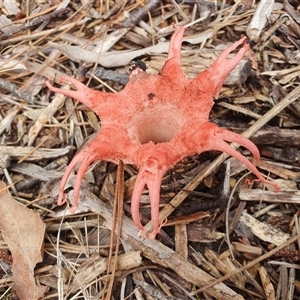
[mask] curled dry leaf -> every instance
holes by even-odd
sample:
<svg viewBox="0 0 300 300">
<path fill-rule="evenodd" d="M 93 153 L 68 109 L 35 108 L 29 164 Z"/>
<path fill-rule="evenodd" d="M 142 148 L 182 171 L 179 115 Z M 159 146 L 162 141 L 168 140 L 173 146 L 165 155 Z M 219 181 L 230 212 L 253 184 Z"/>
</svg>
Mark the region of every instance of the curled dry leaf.
<svg viewBox="0 0 300 300">
<path fill-rule="evenodd" d="M 168 52 L 169 43 L 165 42 L 160 43 L 156 45 L 141 49 L 131 51 L 127 50 L 121 51 L 115 51 L 101 54 L 81 48 L 82 47 L 62 45 L 57 43 L 49 42 L 48 44 L 52 47 L 61 51 L 75 61 L 81 62 L 82 61 L 93 63 L 98 63 L 104 67 L 108 68 L 127 65 L 135 58 L 147 54 L 159 54 Z"/>
<path fill-rule="evenodd" d="M 37 263 L 42 261 L 42 251 L 44 238 L 45 226 L 38 214 L 15 201 L 8 191 L 6 185 L 0 180 L 0 225 L 4 239 L 8 245 L 13 257 L 13 263 L 12 270 L 13 274 L 12 279 L 14 282 L 14 288 L 19 298 L 23 300 L 33 300 L 41 298 L 45 291 L 46 287 L 38 286 L 35 284 L 34 273 L 34 268 Z"/>
</svg>

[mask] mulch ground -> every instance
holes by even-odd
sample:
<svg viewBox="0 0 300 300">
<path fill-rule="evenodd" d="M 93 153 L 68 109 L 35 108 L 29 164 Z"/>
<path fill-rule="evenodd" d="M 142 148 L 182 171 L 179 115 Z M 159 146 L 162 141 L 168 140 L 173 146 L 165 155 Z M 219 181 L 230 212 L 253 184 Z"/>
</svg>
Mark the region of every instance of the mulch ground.
<svg viewBox="0 0 300 300">
<path fill-rule="evenodd" d="M 296 0 L 258 2 L 249 0 L 231 1 L 208 0 L 164 1 L 46 1 L 11 1 L 0 3 L 0 72 L 0 163 L 1 177 L 15 200 L 39 214 L 46 227 L 41 249 L 43 260 L 34 267 L 35 285 L 46 287 L 42 299 L 274 299 L 279 300 L 300 299 L 300 194 L 299 190 L 300 170 L 299 98 L 300 52 L 300 6 Z M 184 159 L 165 175 L 161 188 L 161 215 L 167 222 L 155 240 L 142 240 L 138 235 L 138 230 L 131 220 L 130 202 L 137 171 L 136 166 L 124 165 L 124 174 L 121 167 L 105 161 L 94 162 L 82 182 L 81 193 L 84 197 L 78 211 L 72 215 L 63 207 L 56 205 L 60 181 L 67 166 L 74 156 L 101 127 L 101 122 L 95 113 L 74 99 L 52 93 L 44 84 L 49 78 L 54 85 L 62 75 L 74 77 L 90 87 L 108 93 L 121 91 L 128 81 L 130 66 L 140 60 L 146 64 L 148 73 L 157 74 L 167 58 L 167 46 L 174 31 L 174 24 L 187 27 L 182 48 L 182 67 L 187 77 L 192 78 L 208 67 L 225 48 L 246 35 L 252 51 L 252 63 L 246 55 L 226 81 L 210 114 L 210 121 L 248 137 L 258 146 L 262 157 L 257 167 L 262 173 L 280 186 L 278 194 L 269 186 L 256 182 L 247 184 L 255 178 L 241 163 L 218 152 L 207 152 Z M 15 258 L 8 242 L 4 240 L 0 230 L 0 299 L 20 299 L 14 289 L 12 270 Z M 150 210 L 148 193 L 146 189 L 142 195 L 141 210 L 142 223 L 150 225 Z M 65 188 L 72 199 L 75 175 Z M 251 160 L 251 154 L 242 147 L 240 152 Z M 122 219 L 122 232 L 117 224 Z"/>
</svg>

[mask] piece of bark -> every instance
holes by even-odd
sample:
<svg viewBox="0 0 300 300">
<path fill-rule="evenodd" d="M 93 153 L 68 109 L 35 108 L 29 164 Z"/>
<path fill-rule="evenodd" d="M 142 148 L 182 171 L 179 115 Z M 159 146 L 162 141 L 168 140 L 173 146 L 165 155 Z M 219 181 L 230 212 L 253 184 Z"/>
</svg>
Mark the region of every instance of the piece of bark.
<svg viewBox="0 0 300 300">
<path fill-rule="evenodd" d="M 286 297 L 288 289 L 288 275 L 287 266 L 281 265 L 279 268 L 279 278 L 276 293 L 278 295 L 280 295 L 280 298 L 278 299 L 286 299 Z"/>
<path fill-rule="evenodd" d="M 42 174 L 44 174 L 46 179 L 47 177 L 47 172 L 50 171 L 55 177 L 55 174 L 60 174 L 60 172 L 58 171 L 61 166 L 65 166 L 68 162 L 68 160 L 66 156 L 56 159 L 44 167 L 42 169 Z M 30 176 L 16 183 L 15 186 L 16 190 L 19 191 L 30 190 L 31 188 L 35 188 L 36 186 L 41 180 L 33 177 L 31 172 Z M 45 184 L 47 184 L 46 185 L 55 180 L 53 180 L 49 182 L 49 178 Z M 42 195 L 43 184 L 42 185 L 40 190 Z M 40 204 L 45 200 L 46 199 L 39 201 L 39 205 Z M 9 169 L 10 171 L 13 169 Z M 61 177 L 60 175 L 59 180 Z M 27 172 L 26 169 L 25 172 Z M 24 163 L 19 163 L 22 164 Z M 48 189 L 51 190 L 53 189 Z"/>
<path fill-rule="evenodd" d="M 175 225 L 175 249 L 176 253 L 183 257 L 183 258 L 187 260 L 188 256 L 188 247 L 187 230 L 187 226 L 184 224 L 179 224 Z"/>
<path fill-rule="evenodd" d="M 268 157 L 272 157 L 275 160 L 293 164 L 300 161 L 300 151 L 298 148 L 286 147 L 282 149 L 269 146 L 262 148 L 261 154 Z"/>
<path fill-rule="evenodd" d="M 238 252 L 243 252 L 252 254 L 257 255 L 261 255 L 262 253 L 262 248 L 255 246 L 253 246 L 245 244 L 238 242 L 234 242 L 233 240 L 232 244 L 235 250 L 240 251 Z"/>
<path fill-rule="evenodd" d="M 2 32 L 2 34 L 7 34 L 12 31 L 16 30 L 19 27 L 13 23 L 11 19 L 6 16 L 5 14 L 1 14 L 0 17 L 0 32 Z"/>
<path fill-rule="evenodd" d="M 283 7 L 284 5 L 284 8 L 289 15 L 299 24 L 300 24 L 300 16 L 298 12 L 296 11 L 295 10 L 291 4 L 290 4 L 288 0 L 284 0 Z"/>
<path fill-rule="evenodd" d="M 9 81 L 4 79 L 0 79 L 0 88 L 4 89 L 9 92 L 13 94 L 15 96 L 30 103 L 34 103 L 35 99 L 32 95 L 26 92 L 22 91 L 19 90 L 19 87 L 15 84 Z M 1 65 L 1 71 L 3 71 L 3 68 L 17 68 L 17 70 L 23 70 L 27 68 L 23 65 L 21 63 L 13 62 L 15 64 L 9 64 Z"/>
<path fill-rule="evenodd" d="M 166 296 L 164 292 L 158 287 L 157 286 L 148 284 L 145 280 L 141 281 L 134 278 L 134 283 L 138 286 L 142 288 L 145 293 L 146 291 L 146 293 L 149 298 L 150 295 L 151 299 L 170 300 L 175 299 L 172 297 Z M 176 297 L 176 300 L 182 300 L 182 298 L 180 298 Z"/>
<path fill-rule="evenodd" d="M 288 300 L 292 299 L 296 299 L 294 297 L 295 288 L 295 285 L 297 281 L 296 279 L 296 275 L 295 268 L 291 268 L 289 272 L 288 290 L 287 297 Z"/>
<path fill-rule="evenodd" d="M 10 17 L 12 15 L 16 15 L 20 12 L 19 3 L 15 0 L 4 0 L 2 4 L 7 12 L 7 13 Z"/>
<path fill-rule="evenodd" d="M 17 33 L 20 33 L 30 28 L 46 21 L 54 18 L 61 14 L 65 14 L 71 10 L 68 8 L 61 8 L 63 9 L 56 10 L 46 14 L 37 17 L 32 19 L 25 22 L 21 25 L 16 27 L 17 26 L 12 27 L 12 26 L 9 27 L 10 29 L 0 35 L 0 40 L 8 39 L 11 36 Z"/>
<path fill-rule="evenodd" d="M 188 240 L 193 242 L 208 243 L 212 243 L 223 238 L 224 238 L 225 234 L 220 232 L 217 232 L 214 224 L 212 223 L 200 224 L 196 223 L 192 223 L 187 226 L 188 231 Z"/>
<path fill-rule="evenodd" d="M 19 106 L 14 106 L 14 107 L 10 109 L 7 113 L 7 114 L 4 119 L 0 122 L 0 135 L 5 131 L 9 131 L 11 127 L 11 125 L 16 116 L 21 109 L 21 107 Z"/>
<path fill-rule="evenodd" d="M 129 80 L 129 74 L 123 73 L 119 73 L 119 72 L 108 69 L 106 69 L 102 67 L 99 67 L 95 69 L 97 70 L 91 70 L 89 71 L 85 74 L 88 78 L 92 76 L 90 75 L 93 75 L 104 80 L 111 80 L 115 82 L 117 82 L 125 86 Z"/>
<path fill-rule="evenodd" d="M 292 171 L 286 164 L 278 163 L 277 163 L 274 161 L 260 160 L 258 164 L 258 167 L 268 172 L 278 176 L 279 177 L 287 180 L 291 179 L 292 180 L 296 180 L 300 179 L 300 172 Z M 268 189 L 270 188 L 268 187 L 267 187 Z"/>
<path fill-rule="evenodd" d="M 143 19 L 147 18 L 152 11 L 156 8 L 157 8 L 161 1 L 155 0 L 148 0 L 142 5 L 141 5 L 134 10 L 130 13 L 127 14 L 127 17 L 121 25 L 121 27 L 131 27 L 137 24 Z"/>
</svg>

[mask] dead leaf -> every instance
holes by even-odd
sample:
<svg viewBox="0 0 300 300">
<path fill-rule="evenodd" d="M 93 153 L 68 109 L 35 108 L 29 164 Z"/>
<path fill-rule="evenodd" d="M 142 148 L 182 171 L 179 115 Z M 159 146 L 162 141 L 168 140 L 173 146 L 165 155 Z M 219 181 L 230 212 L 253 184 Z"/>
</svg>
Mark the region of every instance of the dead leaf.
<svg viewBox="0 0 300 300">
<path fill-rule="evenodd" d="M 13 264 L 12 268 L 14 285 L 13 287 L 21 300 L 34 300 L 42 297 L 47 287 L 38 286 L 35 284 L 34 273 L 34 268 L 37 262 L 41 262 L 43 258 L 42 253 L 42 248 L 44 240 L 45 225 L 42 221 L 39 215 L 16 201 L 14 199 L 10 194 L 5 184 L 0 180 L 0 226 L 2 230 L 2 234 L 4 239 L 8 245 L 13 257 Z"/>
<path fill-rule="evenodd" d="M 50 46 L 61 51 L 75 61 L 81 62 L 82 61 L 94 63 L 96 62 L 103 66 L 108 68 L 127 65 L 135 58 L 143 55 L 150 54 L 155 54 L 168 53 L 169 43 L 165 42 L 160 43 L 146 48 L 136 50 L 132 50 L 114 51 L 100 54 L 77 46 L 71 46 L 59 44 L 60 43 L 49 42 Z"/>
</svg>

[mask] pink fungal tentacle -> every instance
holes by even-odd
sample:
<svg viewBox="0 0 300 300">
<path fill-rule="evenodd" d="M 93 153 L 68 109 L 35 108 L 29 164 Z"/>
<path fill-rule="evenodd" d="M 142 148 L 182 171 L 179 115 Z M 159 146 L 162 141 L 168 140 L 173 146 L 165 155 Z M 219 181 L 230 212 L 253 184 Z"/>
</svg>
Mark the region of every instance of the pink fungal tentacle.
<svg viewBox="0 0 300 300">
<path fill-rule="evenodd" d="M 132 197 L 131 208 L 132 218 L 137 227 L 141 230 L 141 233 L 144 238 L 154 239 L 156 235 L 160 232 L 161 225 L 159 218 L 160 190 L 162 180 L 165 173 L 168 168 L 164 165 L 160 166 L 159 161 L 152 157 L 148 157 L 145 161 L 145 163 L 141 166 L 138 174 L 136 180 Z M 143 225 L 141 224 L 140 219 L 139 213 L 140 199 L 143 191 L 146 184 L 149 192 L 151 210 L 152 232 L 148 233 L 148 237 Z"/>
<path fill-rule="evenodd" d="M 147 180 L 147 184 L 149 191 L 151 210 L 151 219 L 153 228 L 151 233 L 149 233 L 148 238 L 151 239 L 155 239 L 156 235 L 159 233 L 161 228 L 164 223 L 164 222 L 161 223 L 159 219 L 159 215 L 160 195 L 160 191 L 161 183 L 163 178 L 164 172 L 163 173 L 158 170 L 157 174 L 150 174 L 155 178 L 151 178 Z"/>
<path fill-rule="evenodd" d="M 168 59 L 172 59 L 176 60 L 178 64 L 180 64 L 181 56 L 181 46 L 184 33 L 186 29 L 185 27 L 179 27 L 172 36 L 170 42 L 168 55 Z"/>
<path fill-rule="evenodd" d="M 240 153 L 233 148 L 228 144 L 222 140 L 220 139 L 221 140 L 217 140 L 217 147 L 214 149 L 210 149 L 212 150 L 216 150 L 224 152 L 235 158 L 245 165 L 254 175 L 256 175 L 259 180 L 260 181 L 267 184 L 271 185 L 276 189 L 274 190 L 279 191 L 279 186 L 275 183 L 264 178 L 255 166 L 245 157 Z"/>
<path fill-rule="evenodd" d="M 131 211 L 132 219 L 135 224 L 141 231 L 142 237 L 146 237 L 145 229 L 143 225 L 141 224 L 139 212 L 141 196 L 143 191 L 146 184 L 146 181 L 144 177 L 143 179 L 142 173 L 139 172 L 136 179 L 132 196 L 131 201 Z"/>
<path fill-rule="evenodd" d="M 77 164 L 81 162 L 80 157 L 79 155 L 76 155 L 72 160 L 65 171 L 61 181 L 60 183 L 58 201 L 57 199 L 57 204 L 60 206 L 67 202 L 66 194 L 64 193 L 65 187 L 70 176 Z"/>
<path fill-rule="evenodd" d="M 168 58 L 161 72 L 161 75 L 174 77 L 174 74 L 185 76 L 181 68 L 180 62 L 181 60 L 181 46 L 184 33 L 186 29 L 185 27 L 179 27 L 175 32 L 171 38 L 169 47 Z"/>
<path fill-rule="evenodd" d="M 60 184 L 59 192 L 58 205 L 62 205 L 66 202 L 66 198 L 64 194 L 64 189 L 70 175 L 77 165 L 79 166 L 74 185 L 73 206 L 69 209 L 72 214 L 77 210 L 78 206 L 81 182 L 89 166 L 96 160 L 103 160 L 116 163 L 120 160 L 122 160 L 126 163 L 132 163 L 132 161 L 128 160 L 128 156 L 136 151 L 137 144 L 130 143 L 129 138 L 125 135 L 121 129 L 117 130 L 106 125 L 89 144 L 80 152 L 75 156 L 66 170 L 64 175 Z M 114 143 L 110 136 L 114 136 L 119 138 L 119 144 Z"/>
<path fill-rule="evenodd" d="M 66 196 L 64 192 L 65 186 L 73 170 L 79 165 L 78 171 L 76 177 L 74 185 L 74 190 L 73 203 L 72 207 L 69 207 L 69 211 L 73 214 L 77 210 L 79 203 L 79 196 L 81 184 L 87 170 L 91 163 L 98 159 L 102 158 L 100 153 L 94 152 L 88 152 L 93 146 L 93 140 L 84 150 L 80 152 L 74 157 L 69 165 L 66 170 L 60 184 L 58 201 L 57 202 L 58 205 L 63 205 L 67 201 Z"/>
<path fill-rule="evenodd" d="M 234 43 L 222 52 L 219 56 L 209 68 L 194 78 L 193 81 L 200 83 L 209 79 L 210 83 L 209 90 L 213 92 L 213 98 L 219 98 L 219 93 L 223 84 L 225 80 L 229 74 L 237 65 L 243 57 L 246 51 L 251 55 L 250 48 L 249 44 L 245 43 L 246 37 L 243 37 L 238 41 Z M 227 60 L 227 56 L 241 44 L 244 43 L 243 47 L 237 52 L 233 58 Z"/>
<path fill-rule="evenodd" d="M 244 41 L 246 41 L 246 37 L 242 37 L 242 38 L 234 43 L 223 51 L 213 63 L 211 66 L 217 68 L 221 66 L 225 61 L 226 63 L 226 68 L 230 69 L 232 70 L 244 56 L 245 52 L 250 52 L 250 48 L 249 44 Z M 238 51 L 233 58 L 229 59 L 226 57 L 240 45 L 244 43 L 243 47 Z M 222 69 L 217 71 L 223 71 L 223 68 L 219 68 Z M 224 72 L 228 73 L 228 69 Z"/>
<path fill-rule="evenodd" d="M 210 67 L 211 69 L 215 71 L 216 75 L 222 76 L 221 77 L 223 81 L 224 81 L 228 74 L 233 70 L 243 57 L 245 53 L 245 52 L 249 52 L 251 55 L 250 51 L 250 47 L 249 44 L 245 43 L 246 37 L 242 37 L 240 40 L 234 43 L 222 52 L 219 56 L 213 63 Z M 244 43 L 243 47 L 237 52 L 233 58 L 229 59 L 226 57 L 240 45 L 242 45 L 240 44 Z"/>
<path fill-rule="evenodd" d="M 60 77 L 60 82 L 67 82 L 72 84 L 77 90 L 66 90 L 58 88 L 55 87 L 51 85 L 49 81 L 45 81 L 48 88 L 54 92 L 62 94 L 68 97 L 70 97 L 78 100 L 89 108 L 98 112 L 97 105 L 96 103 L 95 105 L 95 98 L 101 99 L 105 99 L 108 95 L 102 92 L 93 90 L 89 88 L 79 81 L 74 78 L 70 77 L 62 77 L 61 79 Z M 105 95 L 105 97 L 101 97 L 101 95 Z"/>
<path fill-rule="evenodd" d="M 224 152 L 235 158 L 245 165 L 253 174 L 255 174 L 260 181 L 272 185 L 278 192 L 279 186 L 275 183 L 270 181 L 264 178 L 253 163 L 252 163 L 245 157 L 226 142 L 224 140 L 237 143 L 246 148 L 251 152 L 255 159 L 255 162 L 258 162 L 260 155 L 258 150 L 256 146 L 249 140 L 239 135 L 239 134 L 228 131 L 226 129 L 220 128 L 216 125 L 210 122 L 206 122 L 196 131 L 192 131 L 190 134 L 190 140 L 194 142 L 199 141 L 203 141 L 199 143 L 197 154 L 206 151 L 210 151 L 215 150 L 219 151 Z"/>
<path fill-rule="evenodd" d="M 210 140 L 207 144 L 208 149 L 207 147 L 206 151 L 213 150 L 217 150 L 226 153 L 235 158 L 245 165 L 254 174 L 255 174 L 260 181 L 273 186 L 278 192 L 279 186 L 275 183 L 268 180 L 263 177 L 254 164 L 249 161 L 249 160 L 236 150 L 224 141 L 224 140 L 236 143 L 248 149 L 252 154 L 255 160 L 255 164 L 259 161 L 260 157 L 259 151 L 255 145 L 249 140 L 238 134 L 219 127 L 212 123 L 207 123 L 206 129 L 210 132 L 211 136 L 210 135 Z"/>
<path fill-rule="evenodd" d="M 85 156 L 84 156 L 82 152 L 81 152 L 74 157 L 70 164 L 67 168 L 61 182 L 59 190 L 59 195 L 57 203 L 59 205 L 63 205 L 67 200 L 66 194 L 64 193 L 64 189 L 67 181 L 72 172 L 75 168 L 77 164 L 79 164 L 79 168 L 76 177 L 74 185 L 74 190 L 73 205 L 70 207 L 68 204 L 70 213 L 73 214 L 78 209 L 79 201 L 79 195 L 80 191 L 81 183 L 88 168 L 92 161 Z"/>
<path fill-rule="evenodd" d="M 72 213 L 73 214 L 77 209 L 79 205 L 79 199 L 81 184 L 84 177 L 88 168 L 91 164 L 94 161 L 99 159 L 99 158 L 95 156 L 91 158 L 84 157 L 78 169 L 74 185 L 73 202 L 74 205 L 70 208 L 69 209 L 70 213 Z M 82 155 L 81 155 L 82 157 L 84 156 Z"/>
<path fill-rule="evenodd" d="M 250 140 L 237 133 L 226 130 L 227 129 L 217 127 L 216 132 L 216 136 L 221 139 L 230 142 L 236 143 L 244 147 L 250 151 L 253 156 L 253 164 L 256 166 L 260 159 L 260 154 L 258 149 L 256 145 Z"/>
</svg>

